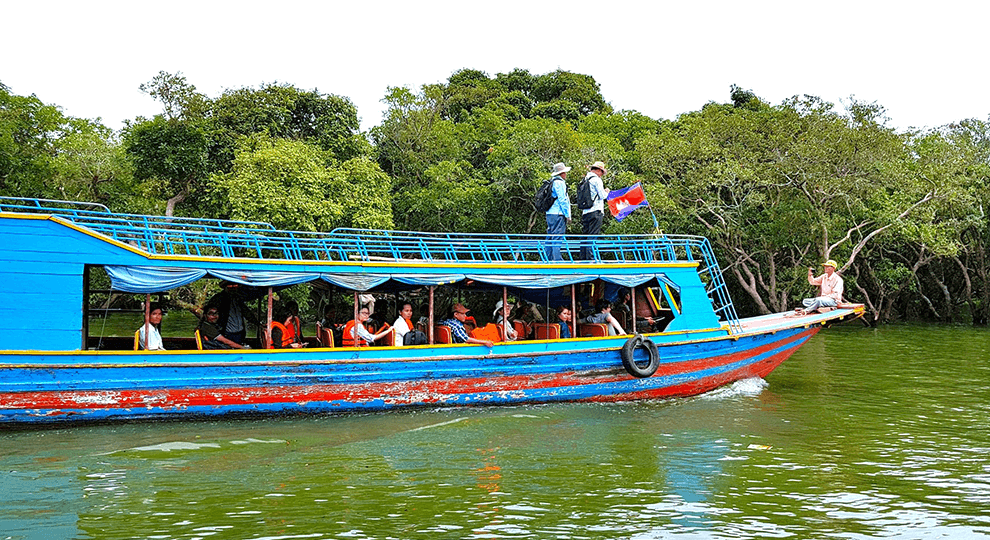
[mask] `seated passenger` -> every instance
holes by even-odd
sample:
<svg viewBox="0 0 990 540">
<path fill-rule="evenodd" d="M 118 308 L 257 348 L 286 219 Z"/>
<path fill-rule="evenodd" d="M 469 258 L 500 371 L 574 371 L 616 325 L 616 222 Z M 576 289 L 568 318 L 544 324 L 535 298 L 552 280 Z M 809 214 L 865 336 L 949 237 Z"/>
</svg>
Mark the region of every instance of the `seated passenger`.
<svg viewBox="0 0 990 540">
<path fill-rule="evenodd" d="M 211 298 L 207 303 L 218 307 L 219 317 L 217 325 L 228 339 L 237 343 L 244 343 L 246 335 L 246 318 L 255 323 L 259 322 L 246 307 L 244 301 L 244 295 L 239 284 L 225 281 L 221 285 L 222 290 Z"/>
<path fill-rule="evenodd" d="M 493 316 L 494 324 L 502 326 L 505 337 L 505 341 L 513 341 L 517 340 L 519 336 L 511 323 L 510 315 L 514 307 L 512 304 L 506 304 L 503 306 L 501 300 L 497 302 Z"/>
<path fill-rule="evenodd" d="M 268 345 L 268 349 L 279 348 L 300 348 L 307 345 L 297 339 L 296 331 L 298 319 L 286 305 L 286 308 L 280 309 L 277 313 L 271 324 L 270 333 L 271 339 Z"/>
<path fill-rule="evenodd" d="M 571 309 L 565 306 L 559 306 L 556 310 L 558 320 L 557 323 L 560 327 L 560 333 L 561 339 L 567 339 L 572 337 L 570 325 L 571 319 Z"/>
<path fill-rule="evenodd" d="M 528 324 L 545 322 L 544 319 L 537 306 L 520 298 L 516 307 L 516 311 L 510 320 L 522 320 Z"/>
<path fill-rule="evenodd" d="M 201 342 L 203 349 L 209 350 L 250 348 L 249 346 L 240 344 L 223 336 L 218 324 L 220 314 L 218 306 L 209 304 L 204 309 L 204 315 L 197 329 L 200 334 Z"/>
<path fill-rule="evenodd" d="M 468 319 L 470 312 L 463 304 L 457 303 L 452 308 L 451 316 L 438 324 L 449 327 L 451 330 L 452 338 L 454 343 L 471 343 L 482 344 L 489 348 L 493 346 L 493 342 L 489 340 L 482 340 L 469 336 L 465 329 L 464 322 Z"/>
<path fill-rule="evenodd" d="M 368 306 L 362 306 L 359 311 L 357 320 L 348 321 L 343 330 L 342 343 L 343 346 L 367 346 L 388 334 L 392 329 L 386 325 L 382 331 L 376 334 L 369 332 L 365 325 L 369 318 L 371 313 Z"/>
<path fill-rule="evenodd" d="M 160 328 L 163 316 L 163 311 L 159 304 L 152 303 L 146 319 L 146 323 L 139 328 L 139 348 L 153 351 L 155 350 L 165 350 L 160 332 Z M 147 339 L 146 338 L 146 329 L 148 328 Z"/>
<path fill-rule="evenodd" d="M 413 314 L 413 308 L 411 303 L 406 302 L 402 304 L 397 317 L 392 327 L 395 333 L 395 346 L 403 346 L 405 335 L 410 331 L 414 330 L 414 327 L 411 318 Z"/>
<path fill-rule="evenodd" d="M 299 312 L 298 303 L 294 300 L 290 300 L 285 303 L 285 309 L 288 316 L 284 324 L 289 334 L 293 336 L 294 341 L 297 343 L 305 343 L 302 333 L 302 325 L 298 316 Z"/>
<path fill-rule="evenodd" d="M 608 326 L 608 335 L 612 336 L 617 335 L 625 335 L 625 332 L 617 320 L 611 315 L 612 305 L 608 300 L 600 299 L 595 306 L 595 313 L 583 319 L 578 320 L 582 323 L 605 324 Z"/>
</svg>

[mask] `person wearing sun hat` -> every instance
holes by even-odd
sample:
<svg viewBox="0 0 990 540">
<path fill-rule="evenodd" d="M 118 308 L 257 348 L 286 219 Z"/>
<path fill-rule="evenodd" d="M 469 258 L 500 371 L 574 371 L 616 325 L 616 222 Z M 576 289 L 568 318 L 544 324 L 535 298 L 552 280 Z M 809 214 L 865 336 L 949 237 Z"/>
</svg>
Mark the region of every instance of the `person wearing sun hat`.
<svg viewBox="0 0 990 540">
<path fill-rule="evenodd" d="M 547 258 L 552 261 L 562 261 L 561 248 L 566 230 L 567 223 L 571 221 L 571 214 L 570 201 L 567 193 L 566 178 L 567 172 L 572 169 L 561 162 L 554 165 L 552 172 L 552 190 L 555 200 L 553 204 L 545 213 L 547 224 L 547 241 L 546 250 Z"/>
<path fill-rule="evenodd" d="M 460 303 L 456 303 L 452 306 L 450 317 L 440 322 L 439 325 L 446 326 L 451 329 L 452 338 L 454 343 L 469 343 L 482 344 L 489 348 L 493 347 L 493 342 L 489 340 L 479 339 L 470 336 L 464 326 L 464 322 L 471 316 L 471 312 L 467 307 Z"/>
<path fill-rule="evenodd" d="M 802 303 L 804 307 L 795 309 L 796 315 L 803 315 L 817 312 L 822 307 L 835 307 L 841 302 L 844 289 L 843 279 L 836 273 L 837 265 L 836 260 L 830 259 L 822 264 L 825 273 L 815 277 L 813 268 L 808 267 L 808 284 L 819 287 L 820 293 L 817 297 L 804 299 Z"/>
<path fill-rule="evenodd" d="M 591 165 L 585 178 L 588 182 L 593 203 L 591 207 L 582 211 L 582 226 L 583 234 L 587 236 L 595 236 L 600 234 L 604 215 L 604 203 L 610 190 L 604 188 L 602 177 L 608 172 L 603 162 L 597 161 Z M 592 251 L 590 242 L 583 242 L 581 249 L 581 260 L 592 260 Z"/>
</svg>

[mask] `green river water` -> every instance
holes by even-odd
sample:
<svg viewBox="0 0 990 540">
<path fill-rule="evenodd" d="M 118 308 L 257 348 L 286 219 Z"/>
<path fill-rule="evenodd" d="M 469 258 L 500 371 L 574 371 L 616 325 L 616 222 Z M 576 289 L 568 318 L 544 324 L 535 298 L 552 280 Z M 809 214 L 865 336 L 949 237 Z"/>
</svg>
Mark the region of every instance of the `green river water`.
<svg viewBox="0 0 990 540">
<path fill-rule="evenodd" d="M 672 539 L 739 538 L 990 538 L 990 330 L 945 326 L 894 326 L 873 330 L 854 324 L 824 330 L 765 380 L 748 380 L 697 398 L 616 404 L 560 404 L 519 407 L 421 410 L 362 415 L 109 425 L 0 432 L 0 539 L 108 538 L 181 539 L 595 538 Z"/>
</svg>

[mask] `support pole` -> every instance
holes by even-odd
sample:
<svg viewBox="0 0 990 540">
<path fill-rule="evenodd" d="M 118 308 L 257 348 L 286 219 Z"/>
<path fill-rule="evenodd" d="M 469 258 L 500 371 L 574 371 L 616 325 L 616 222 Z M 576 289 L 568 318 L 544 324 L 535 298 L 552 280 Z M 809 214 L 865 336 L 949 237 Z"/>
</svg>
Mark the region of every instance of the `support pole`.
<svg viewBox="0 0 990 540">
<path fill-rule="evenodd" d="M 271 334 L 272 322 L 273 300 L 273 290 L 270 286 L 268 289 L 267 302 L 267 310 L 265 334 L 266 338 L 267 347 L 271 348 L 274 347 Z"/>
<path fill-rule="evenodd" d="M 633 335 L 637 334 L 636 313 L 636 288 L 632 286 L 631 291 L 631 316 Z"/>
<path fill-rule="evenodd" d="M 510 322 L 505 312 L 505 308 L 507 305 L 507 287 L 503 286 L 502 303 L 503 332 L 504 339 L 508 341 Z"/>
<path fill-rule="evenodd" d="M 571 291 L 572 331 L 571 333 L 572 337 L 578 337 L 577 330 L 577 323 L 578 315 L 576 307 L 577 306 L 576 299 L 576 285 L 572 283 L 571 287 Z"/>
<path fill-rule="evenodd" d="M 145 309 L 145 323 L 144 330 L 145 328 L 144 339 L 144 349 L 145 351 L 149 350 L 150 324 L 150 313 L 151 293 L 146 294 Z"/>
<path fill-rule="evenodd" d="M 430 285 L 429 288 L 429 296 L 428 305 L 429 309 L 428 318 L 428 328 L 427 326 L 428 340 L 430 345 L 434 345 L 434 292 L 435 286 Z"/>
</svg>

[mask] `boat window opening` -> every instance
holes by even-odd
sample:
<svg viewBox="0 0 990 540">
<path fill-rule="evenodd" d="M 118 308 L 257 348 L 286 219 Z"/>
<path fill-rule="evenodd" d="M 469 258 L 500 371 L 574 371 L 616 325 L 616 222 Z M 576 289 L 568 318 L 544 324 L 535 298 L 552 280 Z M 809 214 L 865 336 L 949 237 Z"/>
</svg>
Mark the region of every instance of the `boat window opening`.
<svg viewBox="0 0 990 540">
<path fill-rule="evenodd" d="M 676 290 L 665 283 L 661 283 L 660 286 L 646 288 L 645 291 L 651 313 L 652 323 L 649 320 L 645 326 L 647 331 L 656 332 L 663 332 L 680 312 L 672 306 L 678 305 L 679 295 L 676 297 L 672 294 L 677 294 Z"/>
</svg>

